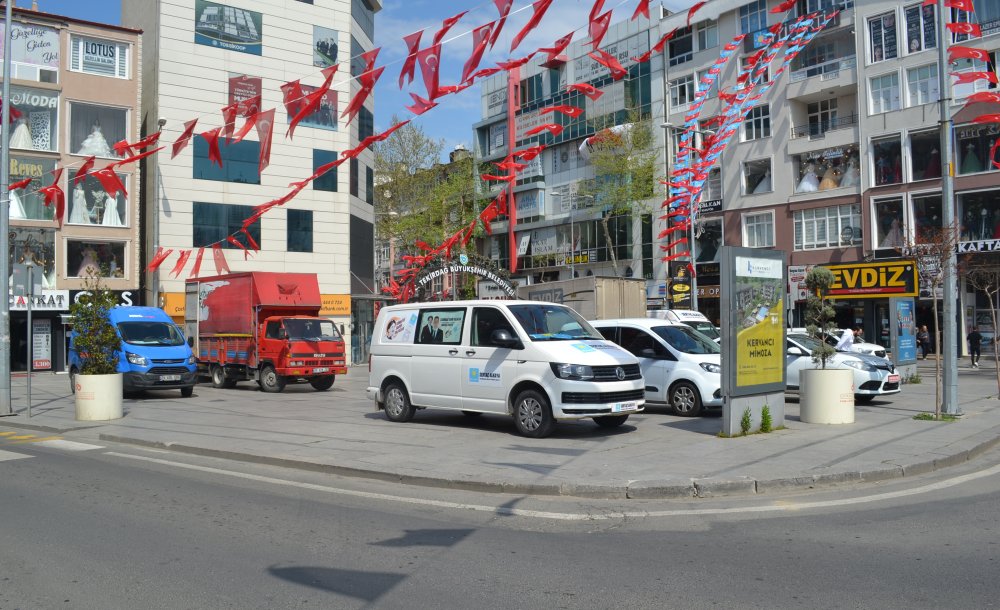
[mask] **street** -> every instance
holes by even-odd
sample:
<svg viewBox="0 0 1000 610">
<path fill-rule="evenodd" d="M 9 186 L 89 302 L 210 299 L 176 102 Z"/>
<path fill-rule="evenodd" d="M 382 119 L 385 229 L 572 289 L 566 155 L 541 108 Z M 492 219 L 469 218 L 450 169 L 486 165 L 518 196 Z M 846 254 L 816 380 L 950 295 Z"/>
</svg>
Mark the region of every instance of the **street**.
<svg viewBox="0 0 1000 610">
<path fill-rule="evenodd" d="M 777 497 L 663 501 L 608 501 L 485 494 L 406 486 L 103 443 L 17 440 L 8 435 L 0 439 L 1 510 L 4 521 L 0 536 L 0 608 L 418 608 L 641 608 L 780 607 L 978 608 L 997 607 L 1000 509 L 1000 453 L 996 450 L 961 466 L 912 479 Z"/>
</svg>

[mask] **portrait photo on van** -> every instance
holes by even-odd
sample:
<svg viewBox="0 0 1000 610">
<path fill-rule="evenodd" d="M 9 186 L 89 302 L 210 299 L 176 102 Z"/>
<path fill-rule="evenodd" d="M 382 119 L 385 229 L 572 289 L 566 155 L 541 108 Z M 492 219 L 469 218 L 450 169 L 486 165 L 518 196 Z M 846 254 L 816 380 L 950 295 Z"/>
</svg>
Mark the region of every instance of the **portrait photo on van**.
<svg viewBox="0 0 1000 610">
<path fill-rule="evenodd" d="M 402 343 L 407 344 L 413 342 L 417 319 L 417 315 L 416 311 L 408 310 L 393 312 L 395 313 L 387 320 L 384 332 L 385 341 L 391 343 Z"/>
<path fill-rule="evenodd" d="M 421 311 L 418 326 L 417 342 L 423 344 L 431 343 L 454 344 L 460 343 L 465 313 L 465 309 L 426 309 Z"/>
</svg>

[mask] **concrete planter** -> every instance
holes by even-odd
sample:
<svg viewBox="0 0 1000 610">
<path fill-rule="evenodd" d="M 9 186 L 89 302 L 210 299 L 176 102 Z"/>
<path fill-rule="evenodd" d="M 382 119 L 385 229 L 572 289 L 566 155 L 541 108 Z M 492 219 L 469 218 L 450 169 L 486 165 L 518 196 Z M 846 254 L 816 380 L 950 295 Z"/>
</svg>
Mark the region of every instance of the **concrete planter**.
<svg viewBox="0 0 1000 610">
<path fill-rule="evenodd" d="M 123 418 L 123 376 L 119 373 L 108 375 L 89 375 L 77 374 L 74 379 L 75 389 L 76 419 L 82 421 L 99 421 Z"/>
<path fill-rule="evenodd" d="M 800 372 L 800 420 L 805 423 L 826 424 L 839 424 L 854 423 L 855 419 L 854 389 L 853 384 L 853 371 L 849 369 L 808 369 Z"/>
</svg>

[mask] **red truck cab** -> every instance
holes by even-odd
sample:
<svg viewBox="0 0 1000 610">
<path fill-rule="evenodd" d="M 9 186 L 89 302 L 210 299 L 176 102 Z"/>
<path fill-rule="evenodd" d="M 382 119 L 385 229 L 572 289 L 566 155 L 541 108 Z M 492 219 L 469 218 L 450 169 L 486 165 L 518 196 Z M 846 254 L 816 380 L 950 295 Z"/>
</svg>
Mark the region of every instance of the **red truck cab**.
<svg viewBox="0 0 1000 610">
<path fill-rule="evenodd" d="M 261 384 L 266 390 L 271 386 L 281 386 L 275 389 L 280 390 L 288 378 L 307 378 L 316 390 L 326 390 L 333 386 L 335 374 L 346 374 L 344 342 L 334 323 L 330 320 L 308 316 L 286 316 L 264 318 L 258 331 L 259 338 L 257 360 L 263 363 L 272 363 L 276 379 L 262 379 Z"/>
</svg>

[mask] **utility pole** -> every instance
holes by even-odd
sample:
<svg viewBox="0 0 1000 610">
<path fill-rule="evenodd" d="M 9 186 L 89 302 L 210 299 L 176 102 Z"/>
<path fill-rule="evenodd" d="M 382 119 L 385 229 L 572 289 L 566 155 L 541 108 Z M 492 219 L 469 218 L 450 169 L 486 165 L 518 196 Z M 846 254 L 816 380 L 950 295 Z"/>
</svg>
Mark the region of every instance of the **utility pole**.
<svg viewBox="0 0 1000 610">
<path fill-rule="evenodd" d="M 947 50 L 950 33 L 947 27 L 949 9 L 945 0 L 939 0 L 936 4 L 938 15 L 937 23 L 939 64 L 938 70 L 940 97 L 939 101 L 940 115 L 940 143 L 942 154 L 942 216 L 943 228 L 951 235 L 955 230 L 954 172 L 951 110 L 951 88 Z M 953 414 L 959 413 L 957 391 L 957 340 L 958 336 L 956 319 L 957 283 L 956 253 L 953 239 L 948 239 L 949 251 L 944 261 L 943 276 L 943 336 L 942 340 L 943 376 L 942 413 Z"/>
<path fill-rule="evenodd" d="M 9 159 L 10 91 L 12 10 L 11 0 L 6 0 L 5 8 L 4 46 L 2 96 L 2 118 L 3 124 L 0 151 L 0 284 L 2 284 L 2 296 L 0 296 L 0 416 L 14 415 L 12 406 L 11 385 L 11 349 L 10 326 L 10 288 L 8 279 L 10 275 L 9 210 L 10 206 L 9 191 Z"/>
</svg>

